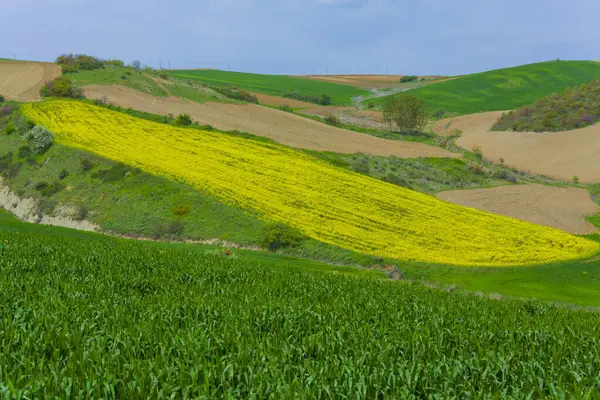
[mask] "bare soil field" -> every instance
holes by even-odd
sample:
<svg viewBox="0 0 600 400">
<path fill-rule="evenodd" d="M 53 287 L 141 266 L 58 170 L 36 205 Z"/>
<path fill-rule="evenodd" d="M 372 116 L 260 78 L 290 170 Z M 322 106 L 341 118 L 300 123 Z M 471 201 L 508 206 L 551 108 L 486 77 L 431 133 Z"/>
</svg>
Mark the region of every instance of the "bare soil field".
<svg viewBox="0 0 600 400">
<path fill-rule="evenodd" d="M 326 76 L 320 75 L 303 75 L 297 77 L 315 80 L 364 88 L 389 88 L 399 86 L 399 81 L 404 75 L 330 75 Z M 440 76 L 419 76 L 418 79 L 425 78 L 428 80 L 419 83 L 425 84 L 435 82 L 439 82 L 438 80 L 432 81 Z"/>
<path fill-rule="evenodd" d="M 0 93 L 9 100 L 13 100 L 22 102 L 40 100 L 39 91 L 45 82 L 49 81 L 57 77 L 61 74 L 61 69 L 58 65 L 51 63 L 33 62 L 3 61 L 0 64 Z"/>
<path fill-rule="evenodd" d="M 319 107 L 312 103 L 305 102 L 294 99 L 290 99 L 271 95 L 256 93 L 250 93 L 255 96 L 256 96 L 260 104 L 263 104 L 271 106 L 275 106 L 286 105 L 292 108 L 310 108 Z"/>
<path fill-rule="evenodd" d="M 109 101 L 121 106 L 161 115 L 187 113 L 196 121 L 202 124 L 208 124 L 222 130 L 237 130 L 271 138 L 280 143 L 298 148 L 345 153 L 366 153 L 385 156 L 394 156 L 406 158 L 431 157 L 457 157 L 457 154 L 426 144 L 388 140 L 352 131 L 337 128 L 293 114 L 265 107 L 249 104 L 206 103 L 202 104 L 171 97 L 159 98 L 124 87 L 114 86 L 91 85 L 84 88 L 86 96 L 92 99 L 106 97 Z"/>
<path fill-rule="evenodd" d="M 547 133 L 519 132 L 499 132 L 489 130 L 503 112 L 487 112 L 442 120 L 434 124 L 433 131 L 440 135 L 449 136 L 457 129 L 463 131 L 462 136 L 457 141 L 457 145 L 472 151 L 473 146 L 480 146 L 485 158 L 498 163 L 501 157 L 507 165 L 525 171 L 566 181 L 572 181 L 576 175 L 581 182 L 588 183 L 600 182 L 600 124 L 598 124 L 571 131 Z"/>
<path fill-rule="evenodd" d="M 535 184 L 524 185 L 504 186 L 495 188 L 451 191 L 439 193 L 437 197 L 455 204 L 461 205 L 530 222 L 555 228 L 574 234 L 586 234 L 595 233 L 599 230 L 585 220 L 586 216 L 600 212 L 600 207 L 592 200 L 588 191 L 584 189 L 553 187 Z"/>
</svg>

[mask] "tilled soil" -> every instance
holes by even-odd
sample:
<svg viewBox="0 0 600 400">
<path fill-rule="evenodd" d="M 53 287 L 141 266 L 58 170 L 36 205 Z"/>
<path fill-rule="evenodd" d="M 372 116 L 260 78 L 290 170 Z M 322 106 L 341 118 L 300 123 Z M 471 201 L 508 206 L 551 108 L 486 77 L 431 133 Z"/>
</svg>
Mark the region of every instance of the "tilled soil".
<svg viewBox="0 0 600 400">
<path fill-rule="evenodd" d="M 592 200 L 588 191 L 584 189 L 574 188 L 563 188 L 534 184 L 523 185 L 505 186 L 493 188 L 451 191 L 439 193 L 437 197 L 455 204 L 461 205 L 534 223 L 559 229 L 574 234 L 586 234 L 598 232 L 597 228 L 585 220 L 586 216 L 600 212 L 600 207 Z"/>
<path fill-rule="evenodd" d="M 571 131 L 546 133 L 522 132 L 499 132 L 490 130 L 503 112 L 489 112 L 464 116 L 438 121 L 432 128 L 437 134 L 446 136 L 451 135 L 458 129 L 463 132 L 456 144 L 471 151 L 476 145 L 480 147 L 485 158 L 496 163 L 503 159 L 506 165 L 536 174 L 549 176 L 558 180 L 572 181 L 576 176 L 580 182 L 593 183 L 600 182 L 600 124 L 593 125 L 588 127 Z"/>
<path fill-rule="evenodd" d="M 395 156 L 405 158 L 432 157 L 457 157 L 458 155 L 434 146 L 421 143 L 406 142 L 383 139 L 353 131 L 337 128 L 293 114 L 270 108 L 249 104 L 206 103 L 202 104 L 171 97 L 159 98 L 124 87 L 116 86 L 91 85 L 84 88 L 87 98 L 106 98 L 110 101 L 121 106 L 161 115 L 187 113 L 196 121 L 202 124 L 208 124 L 222 130 L 237 130 L 271 138 L 280 143 L 293 147 L 323 151 L 329 151 L 343 153 L 365 153 L 386 156 Z"/>
<path fill-rule="evenodd" d="M 22 102 L 40 100 L 39 90 L 46 82 L 58 77 L 61 73 L 61 69 L 58 65 L 51 63 L 9 61 L 2 61 L 0 64 L 0 94 L 9 100 L 13 100 Z"/>
</svg>

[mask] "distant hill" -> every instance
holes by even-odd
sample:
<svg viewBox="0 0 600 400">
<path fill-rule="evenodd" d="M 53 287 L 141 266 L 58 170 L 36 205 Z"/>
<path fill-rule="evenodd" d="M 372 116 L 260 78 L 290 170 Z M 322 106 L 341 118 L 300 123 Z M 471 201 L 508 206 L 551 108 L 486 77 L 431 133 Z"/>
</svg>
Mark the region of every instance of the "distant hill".
<svg viewBox="0 0 600 400">
<path fill-rule="evenodd" d="M 531 64 L 468 75 L 444 82 L 426 86 L 409 91 L 414 95 L 427 101 L 432 113 L 440 112 L 463 114 L 469 114 L 488 111 L 509 110 L 533 103 L 538 98 L 561 92 L 570 87 L 577 86 L 591 81 L 600 78 L 600 63 L 592 61 L 552 61 L 547 62 Z M 380 105 L 384 103 L 386 97 L 366 101 Z"/>
<path fill-rule="evenodd" d="M 249 92 L 266 94 L 278 96 L 282 96 L 286 93 L 293 93 L 297 92 L 303 96 L 312 96 L 319 97 L 325 94 L 331 97 L 331 103 L 337 105 L 352 104 L 352 97 L 369 94 L 368 91 L 352 86 L 283 75 L 269 75 L 213 70 L 177 70 L 168 72 L 173 77 L 220 87 L 228 87 L 242 89 Z"/>
</svg>

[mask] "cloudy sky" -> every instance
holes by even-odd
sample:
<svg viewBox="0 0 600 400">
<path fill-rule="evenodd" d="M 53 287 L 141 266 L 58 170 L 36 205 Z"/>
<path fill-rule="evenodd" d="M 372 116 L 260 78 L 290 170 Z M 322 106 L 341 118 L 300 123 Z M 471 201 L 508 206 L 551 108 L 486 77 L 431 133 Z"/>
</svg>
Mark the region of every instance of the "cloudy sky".
<svg viewBox="0 0 600 400">
<path fill-rule="evenodd" d="M 160 60 L 174 68 L 196 68 L 205 67 L 265 73 L 293 74 L 312 73 L 336 73 L 461 74 L 552 59 L 600 59 L 600 31 L 597 20 L 600 10 L 600 1 L 593 0 L 121 0 L 0 0 L 0 14 L 2 21 L 1 57 L 37 60 L 54 60 L 58 54 L 69 52 L 90 54 L 103 58 L 115 58 L 127 61 L 138 59 L 157 68 Z"/>
</svg>

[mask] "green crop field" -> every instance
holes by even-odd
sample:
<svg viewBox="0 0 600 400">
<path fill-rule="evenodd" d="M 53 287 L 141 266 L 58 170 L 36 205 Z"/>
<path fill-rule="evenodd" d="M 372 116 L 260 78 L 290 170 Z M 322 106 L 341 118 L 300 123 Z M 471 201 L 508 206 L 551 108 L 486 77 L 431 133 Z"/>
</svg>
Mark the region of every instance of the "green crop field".
<svg viewBox="0 0 600 400">
<path fill-rule="evenodd" d="M 261 398 L 420 398 L 441 397 L 590 398 L 600 397 L 600 314 L 573 310 L 533 302 L 495 301 L 385 279 L 360 271 L 242 253 L 227 256 L 222 251 L 196 246 L 132 242 L 58 228 L 21 224 L 0 211 L 0 364 L 0 391 L 5 398 Z"/>
<path fill-rule="evenodd" d="M 537 98 L 564 91 L 568 87 L 576 86 L 600 78 L 600 63 L 589 61 L 553 61 L 526 65 L 510 68 L 496 70 L 459 77 L 453 80 L 429 85 L 410 91 L 409 93 L 427 101 L 431 112 L 443 111 L 447 113 L 468 114 L 488 111 L 509 110 L 533 103 Z M 371 102 L 381 106 L 385 100 L 385 96 L 377 99 L 366 100 L 364 104 Z"/>
<path fill-rule="evenodd" d="M 299 92 L 303 95 L 318 96 L 325 94 L 331 96 L 333 104 L 340 105 L 352 103 L 352 97 L 369 94 L 369 92 L 362 89 L 351 86 L 294 77 L 277 75 L 269 75 L 235 72 L 231 72 L 216 70 L 178 70 L 169 72 L 171 76 L 181 79 L 200 82 L 208 85 L 243 89 L 247 91 L 252 92 L 281 96 L 287 92 Z"/>
</svg>

